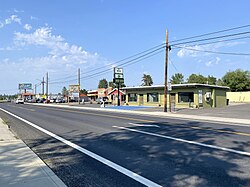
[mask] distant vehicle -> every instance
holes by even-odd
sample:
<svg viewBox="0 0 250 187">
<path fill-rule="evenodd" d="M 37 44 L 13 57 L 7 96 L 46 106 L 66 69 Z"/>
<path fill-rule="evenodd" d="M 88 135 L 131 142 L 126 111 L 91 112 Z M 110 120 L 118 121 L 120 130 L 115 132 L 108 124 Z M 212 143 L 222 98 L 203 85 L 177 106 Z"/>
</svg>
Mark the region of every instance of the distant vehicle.
<svg viewBox="0 0 250 187">
<path fill-rule="evenodd" d="M 57 103 L 63 103 L 63 99 L 58 98 L 54 101 Z"/>
<path fill-rule="evenodd" d="M 44 103 L 45 99 L 43 98 L 39 98 L 35 101 L 38 103 Z"/>
<path fill-rule="evenodd" d="M 16 101 L 16 104 L 24 104 L 24 99 L 20 98 L 19 97 Z"/>
</svg>

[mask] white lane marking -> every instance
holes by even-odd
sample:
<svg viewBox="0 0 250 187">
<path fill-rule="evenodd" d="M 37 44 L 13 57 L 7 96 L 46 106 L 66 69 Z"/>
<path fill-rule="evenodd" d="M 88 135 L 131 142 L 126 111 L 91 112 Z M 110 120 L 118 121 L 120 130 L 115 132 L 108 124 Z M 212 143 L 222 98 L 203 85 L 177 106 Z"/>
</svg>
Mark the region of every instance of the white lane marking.
<svg viewBox="0 0 250 187">
<path fill-rule="evenodd" d="M 143 124 L 131 123 L 127 123 L 134 126 L 145 127 L 158 127 L 159 129 L 159 126 L 157 125 L 151 125 Z"/>
<path fill-rule="evenodd" d="M 120 172 L 144 185 L 152 187 L 159 187 L 162 186 L 156 183 L 129 170 L 115 163 L 96 154 L 81 147 L 76 144 L 69 141 L 39 126 L 12 113 L 8 111 L 1 108 L 0 109 L 2 111 L 20 120 L 37 129 L 54 138 L 70 146 L 75 149 L 76 149 L 85 154 L 102 163 Z"/>
<path fill-rule="evenodd" d="M 173 140 L 190 144 L 198 145 L 199 146 L 206 147 L 210 148 L 234 153 L 247 156 L 250 156 L 250 153 L 248 152 L 240 151 L 228 148 L 221 147 L 213 145 L 201 143 L 193 141 L 186 140 L 184 139 L 176 138 L 159 134 L 147 132 L 145 131 L 137 130 L 124 127 L 118 126 L 114 126 L 112 127 L 121 129 L 135 132 L 149 135 L 163 138 Z"/>
</svg>

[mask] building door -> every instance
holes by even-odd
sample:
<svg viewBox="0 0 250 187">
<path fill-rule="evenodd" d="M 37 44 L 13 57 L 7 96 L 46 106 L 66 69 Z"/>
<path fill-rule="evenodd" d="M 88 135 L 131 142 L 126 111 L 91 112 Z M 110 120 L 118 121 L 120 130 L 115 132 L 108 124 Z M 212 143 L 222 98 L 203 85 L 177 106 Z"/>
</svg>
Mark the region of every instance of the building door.
<svg viewBox="0 0 250 187">
<path fill-rule="evenodd" d="M 143 99 L 143 94 L 140 94 L 139 97 L 139 106 L 142 106 L 144 104 Z"/>
</svg>

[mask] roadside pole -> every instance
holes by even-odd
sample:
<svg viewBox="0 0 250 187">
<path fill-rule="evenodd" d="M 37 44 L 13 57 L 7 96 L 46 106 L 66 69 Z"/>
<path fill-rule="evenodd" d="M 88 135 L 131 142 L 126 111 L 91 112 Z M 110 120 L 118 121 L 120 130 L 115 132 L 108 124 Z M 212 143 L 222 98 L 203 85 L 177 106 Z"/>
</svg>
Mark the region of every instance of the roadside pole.
<svg viewBox="0 0 250 187">
<path fill-rule="evenodd" d="M 79 89 L 78 94 L 79 92 L 78 99 L 78 104 L 80 104 L 80 87 L 81 89 L 80 82 L 80 68 L 78 68 L 78 83 L 79 87 L 78 91 Z"/>
<path fill-rule="evenodd" d="M 48 92 L 49 86 L 48 77 L 48 73 L 47 71 L 46 78 L 46 100 L 48 100 Z"/>
<path fill-rule="evenodd" d="M 120 88 L 119 90 L 120 84 L 118 82 L 118 106 L 120 106 Z"/>
<path fill-rule="evenodd" d="M 45 80 L 44 82 L 44 78 L 43 76 L 42 83 L 42 95 L 44 95 L 44 86 Z"/>
<path fill-rule="evenodd" d="M 165 54 L 166 52 L 165 59 L 165 73 L 164 88 L 164 112 L 167 112 L 167 93 L 168 89 L 167 91 L 168 77 L 168 47 L 169 49 L 168 42 L 168 30 L 166 30 L 166 47 Z"/>
</svg>

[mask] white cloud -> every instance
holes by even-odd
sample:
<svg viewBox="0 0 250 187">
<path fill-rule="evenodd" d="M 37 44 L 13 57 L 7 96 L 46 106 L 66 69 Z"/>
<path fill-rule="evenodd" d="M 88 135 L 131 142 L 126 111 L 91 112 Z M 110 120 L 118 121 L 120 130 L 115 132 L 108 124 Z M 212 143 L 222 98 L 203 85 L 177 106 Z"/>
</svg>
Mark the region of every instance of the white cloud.
<svg viewBox="0 0 250 187">
<path fill-rule="evenodd" d="M 85 68 L 92 66 L 100 59 L 99 55 L 95 53 L 93 54 L 88 52 L 84 50 L 80 47 L 76 45 L 70 45 L 66 42 L 64 38 L 59 35 L 52 35 L 52 28 L 48 27 L 42 27 L 29 34 L 18 32 L 15 33 L 15 42 L 16 46 L 27 46 L 25 47 L 34 46 L 41 46 L 48 50 L 48 55 L 46 56 L 35 58 L 26 58 L 22 59 L 23 63 L 29 64 L 29 66 L 36 68 L 41 66 L 45 69 L 59 71 L 66 67 L 67 68 L 76 68 L 81 65 L 82 66 L 83 64 Z"/>
<path fill-rule="evenodd" d="M 32 26 L 28 24 L 25 24 L 24 26 L 24 30 L 25 29 L 29 31 L 32 29 Z"/>
<path fill-rule="evenodd" d="M 14 22 L 19 23 L 21 26 L 21 18 L 20 18 L 16 15 L 11 15 L 9 18 L 5 19 L 5 23 L 6 25 L 10 24 Z"/>
<path fill-rule="evenodd" d="M 211 60 L 205 63 L 206 66 L 209 67 L 213 66 L 214 65 L 218 65 L 221 60 L 219 57 L 215 57 L 215 59 L 213 60 Z"/>
</svg>

